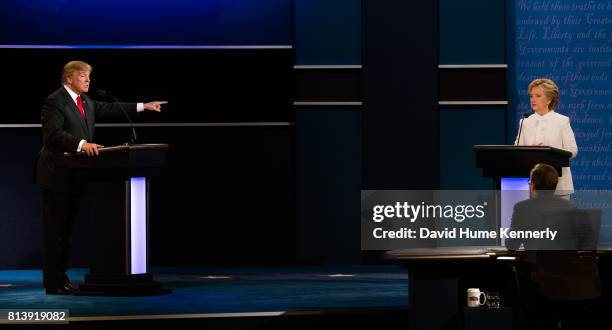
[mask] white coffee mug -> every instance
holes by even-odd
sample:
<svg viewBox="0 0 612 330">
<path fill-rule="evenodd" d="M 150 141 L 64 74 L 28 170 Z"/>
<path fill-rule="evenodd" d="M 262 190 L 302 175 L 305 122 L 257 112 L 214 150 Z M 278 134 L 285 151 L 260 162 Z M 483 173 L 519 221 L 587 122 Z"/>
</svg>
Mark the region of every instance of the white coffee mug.
<svg viewBox="0 0 612 330">
<path fill-rule="evenodd" d="M 484 305 L 486 302 L 486 297 L 485 293 L 480 291 L 479 288 L 470 288 L 468 289 L 467 290 L 467 306 L 470 307 L 478 307 Z M 484 299 L 484 301 L 480 302 L 480 299 L 481 295 Z"/>
</svg>

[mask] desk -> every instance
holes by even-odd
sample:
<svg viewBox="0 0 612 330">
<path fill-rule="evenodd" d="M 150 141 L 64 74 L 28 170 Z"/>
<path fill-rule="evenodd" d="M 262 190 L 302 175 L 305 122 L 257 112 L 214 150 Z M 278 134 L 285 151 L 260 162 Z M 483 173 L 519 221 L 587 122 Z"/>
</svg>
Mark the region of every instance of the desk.
<svg viewBox="0 0 612 330">
<path fill-rule="evenodd" d="M 526 251 L 509 251 L 502 247 L 444 247 L 434 248 L 396 250 L 387 252 L 386 256 L 404 264 L 409 273 L 409 282 L 408 289 L 410 316 L 409 329 L 442 329 L 449 328 L 460 329 L 462 325 L 462 312 L 466 302 L 466 289 L 472 287 L 479 288 L 483 291 L 496 291 L 501 293 L 504 306 L 514 306 L 516 299 L 516 277 L 514 273 L 515 265 L 523 259 Z M 610 281 L 612 273 L 612 247 L 600 247 L 597 252 L 599 256 L 600 273 L 604 288 L 604 301 L 610 302 Z"/>
</svg>

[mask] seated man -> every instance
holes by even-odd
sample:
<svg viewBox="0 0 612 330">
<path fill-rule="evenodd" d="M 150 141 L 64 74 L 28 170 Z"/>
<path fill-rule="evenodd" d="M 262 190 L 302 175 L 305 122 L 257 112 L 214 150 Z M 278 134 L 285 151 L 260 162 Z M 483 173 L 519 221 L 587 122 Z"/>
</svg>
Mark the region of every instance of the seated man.
<svg viewBox="0 0 612 330">
<path fill-rule="evenodd" d="M 514 207 L 511 224 L 511 231 L 537 231 L 541 229 L 542 222 L 544 214 L 550 212 L 568 211 L 576 208 L 570 201 L 559 197 L 554 194 L 558 181 L 558 175 L 556 169 L 549 165 L 540 163 L 535 165 L 531 171 L 530 176 L 530 190 L 531 198 L 527 200 L 517 203 Z M 511 250 L 519 249 L 521 242 L 526 250 L 538 250 L 537 246 L 542 239 L 531 239 L 510 238 L 506 240 L 506 247 Z"/>
<path fill-rule="evenodd" d="M 592 318 L 596 299 L 601 296 L 601 281 L 599 275 L 597 261 L 594 253 L 582 253 L 576 250 L 576 245 L 568 244 L 576 235 L 574 224 L 589 225 L 586 218 L 576 219 L 581 214 L 571 202 L 554 194 L 558 179 L 557 171 L 552 166 L 544 164 L 536 164 L 530 174 L 530 186 L 531 198 L 515 204 L 511 226 L 511 231 L 539 231 L 549 227 L 558 232 L 553 243 L 549 238 L 527 239 L 506 239 L 507 249 L 514 250 L 522 245 L 527 251 L 525 262 L 519 271 L 522 301 L 527 310 L 529 325 L 539 329 L 549 326 L 555 327 L 561 324 L 566 325 Z"/>
</svg>

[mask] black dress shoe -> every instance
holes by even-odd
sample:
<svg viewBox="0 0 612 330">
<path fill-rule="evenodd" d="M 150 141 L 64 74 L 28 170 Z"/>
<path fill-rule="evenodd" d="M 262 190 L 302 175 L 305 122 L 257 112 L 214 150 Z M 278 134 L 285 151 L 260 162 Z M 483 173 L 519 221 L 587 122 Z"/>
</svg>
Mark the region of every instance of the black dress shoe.
<svg viewBox="0 0 612 330">
<path fill-rule="evenodd" d="M 65 283 L 63 286 L 54 288 L 46 288 L 46 294 L 55 295 L 73 295 L 77 293 L 77 290 L 72 287 L 70 283 Z"/>
<path fill-rule="evenodd" d="M 67 281 L 65 283 L 64 281 L 63 288 L 64 288 L 75 291 L 77 291 L 77 289 L 72 286 L 71 283 L 72 282 Z"/>
</svg>

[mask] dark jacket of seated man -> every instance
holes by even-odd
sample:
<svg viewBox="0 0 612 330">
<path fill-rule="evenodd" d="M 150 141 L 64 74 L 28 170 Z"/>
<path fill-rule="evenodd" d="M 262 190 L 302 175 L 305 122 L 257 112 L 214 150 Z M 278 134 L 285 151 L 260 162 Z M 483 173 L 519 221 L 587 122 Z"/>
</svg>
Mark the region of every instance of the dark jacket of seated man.
<svg viewBox="0 0 612 330">
<path fill-rule="evenodd" d="M 594 255 L 582 255 L 574 248 L 564 248 L 563 242 L 556 242 L 551 244 L 550 238 L 527 239 L 523 238 L 508 238 L 505 246 L 510 250 L 518 249 L 522 243 L 527 252 L 526 263 L 530 265 L 531 279 L 536 285 L 537 293 L 543 297 L 556 300 L 587 300 L 596 298 L 601 295 L 601 281 L 599 275 L 597 261 Z M 517 203 L 514 208 L 511 226 L 511 231 L 541 231 L 550 226 L 552 230 L 558 230 L 555 240 L 565 239 L 576 235 L 570 227 L 563 223 L 571 219 L 571 212 L 576 209 L 575 205 L 569 201 L 555 195 L 554 191 L 558 178 L 556 170 L 551 166 L 544 164 L 538 164 L 531 170 L 530 181 L 530 188 L 533 198 Z"/>
<path fill-rule="evenodd" d="M 543 226 L 543 222 L 545 214 L 554 212 L 556 213 L 573 210 L 576 208 L 574 204 L 565 199 L 555 196 L 554 191 L 540 191 L 535 193 L 535 196 L 527 200 L 517 203 L 514 207 L 511 224 L 511 231 L 535 231 L 546 230 Z M 539 245 L 545 238 L 530 239 L 526 238 L 508 238 L 506 241 L 506 247 L 511 250 L 519 249 L 521 242 L 526 250 L 536 250 L 540 247 Z"/>
</svg>

